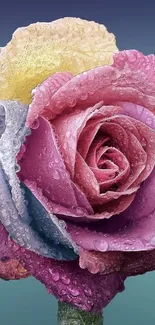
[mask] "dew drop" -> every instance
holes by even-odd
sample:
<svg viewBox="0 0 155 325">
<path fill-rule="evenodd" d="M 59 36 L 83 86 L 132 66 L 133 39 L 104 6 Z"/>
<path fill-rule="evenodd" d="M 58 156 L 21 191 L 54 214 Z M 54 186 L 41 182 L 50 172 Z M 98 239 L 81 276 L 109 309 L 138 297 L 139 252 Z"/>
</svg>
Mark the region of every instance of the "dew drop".
<svg viewBox="0 0 155 325">
<path fill-rule="evenodd" d="M 11 217 L 13 220 L 17 220 L 18 219 L 18 215 L 16 213 L 12 213 Z"/>
<path fill-rule="evenodd" d="M 36 119 L 32 124 L 31 128 L 33 129 L 37 129 L 39 127 L 40 123 L 38 119 Z"/>
<path fill-rule="evenodd" d="M 62 282 L 67 285 L 71 284 L 70 283 L 70 279 L 65 275 L 64 274 L 61 278 Z"/>
<path fill-rule="evenodd" d="M 75 297 L 79 296 L 80 293 L 78 289 L 72 287 L 72 289 L 70 286 L 68 290 L 71 295 Z"/>
<path fill-rule="evenodd" d="M 31 255 L 30 257 L 30 254 L 25 254 L 26 258 L 29 259 L 30 259 Z"/>
<path fill-rule="evenodd" d="M 141 115 L 144 109 L 142 106 L 137 105 L 136 108 L 136 112 L 137 110 L 138 115 Z"/>
<path fill-rule="evenodd" d="M 77 285 L 77 280 L 73 280 L 73 284 L 76 285 Z"/>
<path fill-rule="evenodd" d="M 133 242 L 132 241 L 127 239 L 127 240 L 124 241 L 124 245 L 130 245 L 128 246 L 133 245 Z"/>
<path fill-rule="evenodd" d="M 10 225 L 11 223 L 10 219 L 5 219 L 5 225 L 6 227 Z"/>
<path fill-rule="evenodd" d="M 149 244 L 152 244 L 150 245 L 155 246 L 155 237 L 152 237 L 149 242 Z"/>
<path fill-rule="evenodd" d="M 56 283 L 60 278 L 58 271 L 50 269 L 49 270 L 50 275 L 51 273 L 52 278 Z"/>
<path fill-rule="evenodd" d="M 56 170 L 54 170 L 53 173 L 53 177 L 55 180 L 59 180 L 60 178 L 59 172 Z"/>
<path fill-rule="evenodd" d="M 49 163 L 49 168 L 52 168 L 53 166 L 53 161 Z"/>
<path fill-rule="evenodd" d="M 146 124 L 150 126 L 151 124 L 152 126 L 152 118 L 151 117 L 147 117 L 146 120 Z"/>
<path fill-rule="evenodd" d="M 55 163 L 58 163 L 59 162 L 58 158 L 55 158 Z"/>
<path fill-rule="evenodd" d="M 90 288 L 86 288 L 85 287 L 84 292 L 86 295 L 86 296 L 91 297 L 92 296 L 92 292 Z"/>
<path fill-rule="evenodd" d="M 47 147 L 44 147 L 42 152 L 44 156 L 47 152 Z"/>
<path fill-rule="evenodd" d="M 98 251 L 104 252 L 107 251 L 109 246 L 107 242 L 103 240 L 101 241 L 95 240 L 94 245 Z"/>
<path fill-rule="evenodd" d="M 66 133 L 66 137 L 69 138 L 71 135 L 71 131 L 67 131 Z"/>
<path fill-rule="evenodd" d="M 78 206 L 75 210 L 77 214 L 81 216 L 82 215 L 88 214 L 85 212 L 87 211 L 83 211 L 85 210 L 79 207 Z"/>
</svg>

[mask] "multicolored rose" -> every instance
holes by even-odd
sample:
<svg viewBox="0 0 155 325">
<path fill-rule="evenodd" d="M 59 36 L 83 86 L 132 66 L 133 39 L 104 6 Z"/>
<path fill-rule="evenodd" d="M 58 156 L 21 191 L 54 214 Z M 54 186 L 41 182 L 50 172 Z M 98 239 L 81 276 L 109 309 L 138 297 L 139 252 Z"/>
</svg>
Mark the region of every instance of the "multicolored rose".
<svg viewBox="0 0 155 325">
<path fill-rule="evenodd" d="M 155 177 L 155 90 L 154 83 L 155 55 L 146 56 L 135 50 L 117 51 L 114 34 L 109 34 L 103 25 L 75 18 L 64 18 L 48 24 L 38 23 L 16 30 L 12 39 L 1 51 L 0 56 L 0 130 L 1 134 L 0 143 L 0 207 L 1 213 L 0 240 L 0 273 L 2 278 L 11 279 L 32 275 L 45 284 L 49 293 L 53 294 L 61 301 L 68 302 L 81 309 L 92 311 L 99 311 L 108 304 L 116 294 L 124 289 L 124 281 L 128 276 L 140 274 L 155 269 L 155 204 L 154 199 Z"/>
</svg>

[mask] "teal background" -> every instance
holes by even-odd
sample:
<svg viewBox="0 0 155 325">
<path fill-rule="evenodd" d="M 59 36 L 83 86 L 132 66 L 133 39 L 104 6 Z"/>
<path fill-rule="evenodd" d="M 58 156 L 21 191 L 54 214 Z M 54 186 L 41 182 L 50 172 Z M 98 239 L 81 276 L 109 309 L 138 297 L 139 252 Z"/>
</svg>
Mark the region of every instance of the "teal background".
<svg viewBox="0 0 155 325">
<path fill-rule="evenodd" d="M 126 49 L 135 48 L 147 54 L 151 53 L 155 53 L 155 3 L 151 0 L 144 1 L 132 0 L 128 1 L 118 0 L 101 0 L 89 1 L 89 5 L 85 0 L 72 1 L 74 0 L 60 0 L 52 1 L 46 0 L 42 1 L 28 0 L 1 0 L 0 5 L 0 46 L 4 46 L 10 39 L 12 34 L 18 27 L 27 25 L 33 22 L 42 21 L 46 22 L 66 16 L 74 16 L 97 21 L 106 25 L 109 31 L 115 33 L 119 49 Z M 56 325 L 57 309 L 57 304 L 55 298 L 49 295 L 46 291 L 43 285 L 32 278 L 23 280 L 6 282 L 0 279 L 0 325 Z M 155 309 L 154 305 L 155 287 L 155 273 L 153 272 L 142 276 L 138 276 L 134 278 L 130 278 L 125 282 L 126 286 L 126 290 L 122 293 L 117 295 L 105 310 L 105 320 L 104 325 L 151 325 L 155 324 Z"/>
<path fill-rule="evenodd" d="M 44 286 L 34 279 L 32 278 L 22 280 L 6 282 L 0 279 L 0 324 L 5 325 L 57 325 L 57 302 L 55 298 L 48 294 Z M 154 304 L 155 282 L 155 274 L 154 272 L 148 273 L 142 276 L 132 277 L 125 282 L 126 286 L 126 290 L 122 293 L 117 295 L 105 310 L 104 313 L 104 325 L 151 325 L 155 324 L 155 311 Z"/>
</svg>

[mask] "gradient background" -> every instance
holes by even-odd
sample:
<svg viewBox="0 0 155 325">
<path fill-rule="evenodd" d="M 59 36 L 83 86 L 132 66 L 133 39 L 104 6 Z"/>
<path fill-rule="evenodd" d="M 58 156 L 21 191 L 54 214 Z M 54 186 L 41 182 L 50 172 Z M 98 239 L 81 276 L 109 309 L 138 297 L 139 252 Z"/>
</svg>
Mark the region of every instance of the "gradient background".
<svg viewBox="0 0 155 325">
<path fill-rule="evenodd" d="M 0 46 L 4 46 L 10 39 L 12 34 L 16 28 L 27 25 L 34 22 L 41 21 L 48 22 L 66 16 L 78 17 L 89 20 L 93 20 L 105 24 L 109 31 L 116 35 L 117 43 L 119 49 L 131 49 L 135 48 L 147 54 L 155 52 L 155 2 L 153 5 L 153 0 L 148 0 L 144 2 L 136 0 L 125 1 L 117 0 L 96 0 L 91 4 L 89 0 L 89 4 L 84 0 L 73 1 L 65 0 L 56 0 L 55 2 L 48 0 L 39 1 L 28 0 L 24 2 L 16 0 L 1 0 L 0 7 Z M 0 279 L 0 324 L 5 325 L 43 325 L 56 325 L 57 307 L 56 299 L 46 293 L 45 287 L 32 278 L 24 280 L 6 282 Z M 154 305 L 155 283 L 155 273 L 153 272 L 142 276 L 131 278 L 126 281 L 126 290 L 122 293 L 117 295 L 106 309 L 104 325 L 151 325 L 155 323 L 155 310 Z"/>
</svg>

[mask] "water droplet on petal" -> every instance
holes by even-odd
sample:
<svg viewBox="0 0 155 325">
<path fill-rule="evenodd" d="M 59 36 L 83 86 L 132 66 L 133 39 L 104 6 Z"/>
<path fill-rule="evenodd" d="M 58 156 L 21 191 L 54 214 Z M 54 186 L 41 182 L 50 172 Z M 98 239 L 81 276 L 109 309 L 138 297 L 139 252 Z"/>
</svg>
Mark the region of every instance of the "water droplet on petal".
<svg viewBox="0 0 155 325">
<path fill-rule="evenodd" d="M 109 243 L 103 240 L 101 241 L 95 240 L 94 245 L 98 251 L 104 252 L 108 250 L 109 245 L 107 244 Z"/>
<path fill-rule="evenodd" d="M 77 280 L 73 280 L 73 284 L 76 285 L 77 285 Z"/>
<path fill-rule="evenodd" d="M 146 120 L 146 124 L 150 126 L 151 124 L 152 126 L 152 118 L 151 117 L 147 117 Z"/>
<path fill-rule="evenodd" d="M 16 213 L 12 213 L 11 218 L 14 220 L 18 219 L 18 215 Z M 20 235 L 19 234 L 19 236 L 20 236 Z"/>
<path fill-rule="evenodd" d="M 124 245 L 133 245 L 133 241 L 132 241 L 128 239 L 124 241 Z"/>
<path fill-rule="evenodd" d="M 136 105 L 136 109 L 138 114 L 141 115 L 144 109 L 142 106 Z"/>
<path fill-rule="evenodd" d="M 155 237 L 152 237 L 149 242 L 149 244 L 152 244 L 150 245 L 155 246 Z"/>
<path fill-rule="evenodd" d="M 49 272 L 51 275 L 53 280 L 56 282 L 58 281 L 60 277 L 58 271 L 50 269 L 49 268 Z"/>
<path fill-rule="evenodd" d="M 85 287 L 84 292 L 86 295 L 86 296 L 91 297 L 92 296 L 92 292 L 90 288 L 86 288 Z"/>
<path fill-rule="evenodd" d="M 40 123 L 38 119 L 36 119 L 32 124 L 31 128 L 33 129 L 37 129 L 39 127 Z"/>
<path fill-rule="evenodd" d="M 42 152 L 43 155 L 45 155 L 47 151 L 47 147 L 44 147 L 43 151 Z"/>
<path fill-rule="evenodd" d="M 66 133 L 66 137 L 69 138 L 71 135 L 71 131 L 67 131 Z"/>
<path fill-rule="evenodd" d="M 59 180 L 60 178 L 59 172 L 56 170 L 54 170 L 53 173 L 53 177 L 55 180 Z"/>
<path fill-rule="evenodd" d="M 5 225 L 6 227 L 10 225 L 11 223 L 10 219 L 6 219 L 5 221 Z"/>
<path fill-rule="evenodd" d="M 78 289 L 72 287 L 72 289 L 70 286 L 68 290 L 71 295 L 75 297 L 79 296 L 80 293 Z"/>
<path fill-rule="evenodd" d="M 61 278 L 62 282 L 67 285 L 70 284 L 70 280 L 69 277 L 68 277 L 65 275 L 64 274 Z"/>
</svg>

